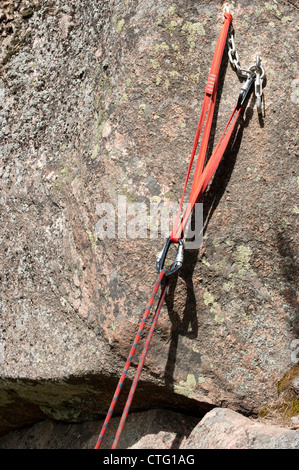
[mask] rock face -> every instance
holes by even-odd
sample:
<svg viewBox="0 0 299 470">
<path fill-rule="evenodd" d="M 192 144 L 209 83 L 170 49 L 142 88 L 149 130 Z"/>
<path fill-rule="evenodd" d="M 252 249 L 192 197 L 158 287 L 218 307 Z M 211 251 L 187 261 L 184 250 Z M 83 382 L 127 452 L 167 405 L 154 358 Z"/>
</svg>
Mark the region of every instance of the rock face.
<svg viewBox="0 0 299 470">
<path fill-rule="evenodd" d="M 222 5 L 217 1 L 103 0 L 54 0 L 46 1 L 5 1 L 1 7 L 0 150 L 0 216 L 1 308 L 0 348 L 0 433 L 47 418 L 72 422 L 101 418 L 106 412 L 156 277 L 155 258 L 165 240 L 143 236 L 133 239 L 124 235 L 121 224 L 116 224 L 115 238 L 101 237 L 99 233 L 103 204 L 108 204 L 110 229 L 126 212 L 134 226 L 133 202 L 149 206 L 155 202 L 177 203 L 181 194 L 214 48 L 222 23 Z M 242 66 L 250 66 L 258 52 L 266 71 L 263 118 L 258 118 L 252 95 L 229 149 L 202 201 L 205 226 L 203 244 L 197 249 L 186 251 L 183 269 L 173 278 L 131 410 L 169 407 L 199 417 L 216 406 L 254 416 L 276 395 L 276 383 L 298 359 L 298 314 L 296 296 L 296 219 L 299 211 L 294 199 L 299 183 L 295 170 L 296 133 L 298 106 L 295 43 L 293 39 L 298 21 L 297 8 L 290 2 L 266 2 L 239 0 L 232 9 L 235 38 Z M 213 138 L 215 144 L 237 100 L 241 84 L 224 56 Z"/>
<path fill-rule="evenodd" d="M 231 410 L 216 408 L 205 415 L 201 422 L 197 425 L 181 448 L 186 449 L 299 449 L 299 430 L 289 430 L 281 427 L 268 425 L 253 421 Z"/>
</svg>

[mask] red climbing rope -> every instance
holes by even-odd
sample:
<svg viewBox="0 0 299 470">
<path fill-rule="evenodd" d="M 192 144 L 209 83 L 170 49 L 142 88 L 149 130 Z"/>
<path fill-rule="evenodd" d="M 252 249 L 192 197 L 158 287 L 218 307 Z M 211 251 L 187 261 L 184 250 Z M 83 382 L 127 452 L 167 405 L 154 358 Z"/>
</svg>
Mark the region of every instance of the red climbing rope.
<svg viewBox="0 0 299 470">
<path fill-rule="evenodd" d="M 122 374 L 119 380 L 118 384 L 105 420 L 103 425 L 95 447 L 96 449 L 100 448 L 101 443 L 105 434 L 108 424 L 111 418 L 124 381 L 135 352 L 137 346 L 140 340 L 145 324 L 150 312 L 159 288 L 162 286 L 161 290 L 162 290 L 160 299 L 153 320 L 152 326 L 148 334 L 152 336 L 154 328 L 158 318 L 166 293 L 167 283 L 163 283 L 164 277 L 166 270 L 160 272 L 147 306 L 145 310 L 144 315 L 140 324 L 138 332 L 135 338 L 129 354 Z M 144 359 L 140 368 L 140 362 L 137 371 L 139 376 L 149 346 L 150 338 L 148 341 L 147 350 L 145 345 L 143 352 Z M 125 417 L 121 424 L 121 428 L 123 428 Z M 126 416 L 129 411 L 127 406 Z M 118 436 L 120 436 L 120 432 L 118 432 Z M 137 382 L 135 386 L 136 389 Z M 133 395 L 130 402 L 131 403 Z"/>
<path fill-rule="evenodd" d="M 113 450 L 118 444 L 125 422 L 127 416 L 134 396 L 139 379 L 149 347 L 158 318 L 166 295 L 168 282 L 167 280 L 162 287 L 159 301 L 152 322 L 145 344 L 143 351 L 141 355 L 137 370 L 129 393 L 128 397 L 115 437 L 112 447 Z"/>
</svg>

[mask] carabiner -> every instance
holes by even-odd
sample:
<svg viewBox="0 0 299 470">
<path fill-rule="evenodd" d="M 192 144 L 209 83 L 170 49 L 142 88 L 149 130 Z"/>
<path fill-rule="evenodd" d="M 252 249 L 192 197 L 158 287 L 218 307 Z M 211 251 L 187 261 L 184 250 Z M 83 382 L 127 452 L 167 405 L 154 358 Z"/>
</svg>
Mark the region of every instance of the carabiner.
<svg viewBox="0 0 299 470">
<path fill-rule="evenodd" d="M 255 90 L 256 102 L 257 110 L 258 114 L 262 114 L 262 89 L 261 78 L 260 73 L 256 72 L 255 86 Z"/>
<path fill-rule="evenodd" d="M 238 100 L 237 107 L 237 109 L 239 109 L 243 106 L 250 91 L 251 87 L 255 80 L 256 76 L 255 72 L 251 72 L 246 81 L 242 87 L 241 90 Z"/>
<path fill-rule="evenodd" d="M 174 273 L 182 266 L 183 262 L 183 256 L 184 242 L 182 238 L 178 239 L 178 247 L 176 256 L 174 261 L 170 268 L 166 271 L 165 276 L 169 276 Z M 159 254 L 156 260 L 156 268 L 159 274 L 162 270 L 163 270 L 165 262 L 166 257 L 171 244 L 171 237 L 169 237 L 166 242 L 163 248 Z"/>
</svg>

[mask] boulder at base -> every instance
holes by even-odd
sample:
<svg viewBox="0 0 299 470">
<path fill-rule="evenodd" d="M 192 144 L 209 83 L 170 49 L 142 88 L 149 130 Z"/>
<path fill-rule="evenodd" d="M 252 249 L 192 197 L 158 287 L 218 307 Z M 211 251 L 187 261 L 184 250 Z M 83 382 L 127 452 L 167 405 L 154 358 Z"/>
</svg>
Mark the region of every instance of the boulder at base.
<svg viewBox="0 0 299 470">
<path fill-rule="evenodd" d="M 277 426 L 264 424 L 246 417 L 229 409 L 215 408 L 207 414 L 194 429 L 186 441 L 181 447 L 183 449 L 299 449 L 299 430 L 292 430 Z"/>
</svg>

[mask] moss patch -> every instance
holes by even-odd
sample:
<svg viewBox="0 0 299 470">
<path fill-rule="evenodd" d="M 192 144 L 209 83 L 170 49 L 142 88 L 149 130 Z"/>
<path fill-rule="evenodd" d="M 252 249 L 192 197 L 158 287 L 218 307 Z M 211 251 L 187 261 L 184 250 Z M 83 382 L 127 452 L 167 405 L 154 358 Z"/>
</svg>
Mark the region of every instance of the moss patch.
<svg viewBox="0 0 299 470">
<path fill-rule="evenodd" d="M 119 34 L 120 33 L 124 25 L 125 21 L 126 20 L 122 19 L 120 20 L 119 20 L 117 24 L 116 31 Z"/>
<path fill-rule="evenodd" d="M 186 397 L 190 398 L 194 398 L 194 389 L 197 385 L 195 376 L 192 374 L 188 374 L 187 377 L 186 381 L 181 380 L 178 385 L 174 385 L 174 387 L 175 393 L 186 396 Z"/>
<path fill-rule="evenodd" d="M 92 247 L 93 252 L 96 252 L 97 248 L 97 237 L 96 233 L 88 229 L 86 229 L 86 232 L 87 234 Z"/>
<path fill-rule="evenodd" d="M 211 313 L 213 313 L 218 314 L 220 309 L 219 308 L 219 304 L 215 301 L 214 297 L 210 292 L 206 291 L 205 291 L 203 295 L 203 299 L 206 306 L 209 306 Z"/>
<path fill-rule="evenodd" d="M 299 380 L 299 362 L 289 369 L 279 382 L 277 387 L 278 397 L 276 400 L 262 408 L 259 412 L 259 419 L 264 420 L 273 424 L 279 425 L 287 427 L 292 427 L 292 423 L 291 418 L 299 414 L 299 400 L 296 389 L 294 386 L 294 380 Z"/>
<path fill-rule="evenodd" d="M 250 247 L 241 245 L 237 247 L 237 251 L 234 255 L 235 260 L 238 268 L 238 274 L 241 276 L 247 271 L 250 269 L 250 260 L 252 255 L 252 251 Z"/>
<path fill-rule="evenodd" d="M 198 22 L 194 23 L 190 22 L 186 22 L 182 27 L 182 31 L 186 34 L 188 39 L 189 47 L 190 52 L 192 52 L 195 47 L 198 36 L 200 36 L 205 35 L 205 31 L 203 26 L 202 23 Z"/>
<path fill-rule="evenodd" d="M 297 363 L 289 369 L 289 371 L 285 373 L 281 380 L 278 382 L 277 389 L 278 396 L 279 396 L 284 392 L 288 391 L 292 386 L 292 381 L 295 379 L 299 379 L 299 363 Z"/>
</svg>

